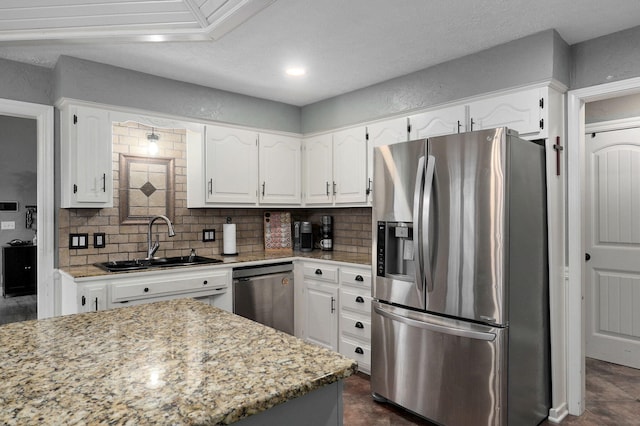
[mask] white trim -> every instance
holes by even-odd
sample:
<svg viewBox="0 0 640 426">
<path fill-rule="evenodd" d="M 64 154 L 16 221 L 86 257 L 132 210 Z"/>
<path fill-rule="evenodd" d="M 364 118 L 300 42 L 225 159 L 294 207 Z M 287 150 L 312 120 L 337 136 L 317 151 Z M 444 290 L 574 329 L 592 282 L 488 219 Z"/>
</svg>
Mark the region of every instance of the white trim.
<svg viewBox="0 0 640 426">
<path fill-rule="evenodd" d="M 569 414 L 567 407 L 567 404 L 562 404 L 560 407 L 556 408 L 552 408 L 549 410 L 549 414 L 548 419 L 550 422 L 558 424 L 559 423 Z"/>
<path fill-rule="evenodd" d="M 54 118 L 52 106 L 0 99 L 0 114 L 35 119 L 37 128 L 37 204 L 38 208 L 37 221 L 38 240 L 37 251 L 38 266 L 37 279 L 37 292 L 38 318 L 45 318 L 54 316 L 57 296 L 54 271 L 54 252 L 55 248 L 54 233 L 54 214 L 55 210 L 54 197 Z"/>
<path fill-rule="evenodd" d="M 566 312 L 567 324 L 567 397 L 569 413 L 578 416 L 584 412 L 585 379 L 584 366 L 584 310 L 583 301 L 584 287 L 582 279 L 584 275 L 584 185 L 585 103 L 605 99 L 627 95 L 640 92 L 640 77 L 574 90 L 568 91 L 568 141 L 567 145 L 568 165 L 568 211 L 568 261 L 569 277 Z"/>
<path fill-rule="evenodd" d="M 640 117 L 630 117 L 621 119 L 611 120 L 600 122 L 585 124 L 585 134 L 620 130 L 627 129 L 636 128 L 640 127 Z"/>
</svg>

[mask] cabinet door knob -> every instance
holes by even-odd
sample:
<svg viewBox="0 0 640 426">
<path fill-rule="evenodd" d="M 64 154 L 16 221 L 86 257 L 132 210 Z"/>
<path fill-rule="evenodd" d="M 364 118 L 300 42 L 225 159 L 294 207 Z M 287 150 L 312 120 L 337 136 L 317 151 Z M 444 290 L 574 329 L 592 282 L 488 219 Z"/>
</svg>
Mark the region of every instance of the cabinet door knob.
<svg viewBox="0 0 640 426">
<path fill-rule="evenodd" d="M 149 292 L 149 288 L 147 287 L 145 287 L 143 291 L 146 293 Z"/>
<path fill-rule="evenodd" d="M 207 285 L 208 283 L 207 279 L 206 281 L 205 279 L 203 282 L 203 285 Z"/>
<path fill-rule="evenodd" d="M 322 275 L 322 270 L 320 269 L 316 269 L 315 272 L 316 275 Z"/>
<path fill-rule="evenodd" d="M 365 353 L 364 352 L 362 348 L 360 347 L 356 347 L 355 352 L 356 353 L 361 355 Z"/>
<path fill-rule="evenodd" d="M 363 297 L 359 296 L 357 296 L 355 300 L 358 303 L 364 303 L 364 301 Z"/>
<path fill-rule="evenodd" d="M 362 322 L 358 321 L 355 323 L 355 327 L 359 329 L 364 329 L 364 326 Z"/>
<path fill-rule="evenodd" d="M 363 277 L 361 275 L 357 275 L 355 278 L 355 281 L 362 282 L 364 281 Z"/>
</svg>

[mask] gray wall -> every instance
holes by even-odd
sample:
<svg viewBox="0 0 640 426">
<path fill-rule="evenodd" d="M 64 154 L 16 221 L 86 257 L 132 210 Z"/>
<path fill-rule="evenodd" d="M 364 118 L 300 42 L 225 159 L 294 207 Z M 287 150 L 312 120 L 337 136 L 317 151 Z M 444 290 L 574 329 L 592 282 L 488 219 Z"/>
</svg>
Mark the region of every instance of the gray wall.
<svg viewBox="0 0 640 426">
<path fill-rule="evenodd" d="M 640 76 L 640 26 L 583 42 L 571 46 L 572 64 L 570 89 L 575 89 L 587 87 L 605 83 L 627 79 Z"/>
<path fill-rule="evenodd" d="M 113 105 L 143 109 L 163 113 L 261 128 L 300 133 L 300 107 L 237 94 L 159 77 L 126 69 L 70 57 L 61 56 L 54 70 L 54 100 L 64 97 Z"/>
<path fill-rule="evenodd" d="M 547 80 L 554 78 L 567 85 L 569 84 L 569 47 L 554 30 L 548 30 L 407 75 L 309 105 L 302 108 L 302 133 L 310 133 L 368 121 L 400 113 L 428 107 L 480 94 Z"/>
<path fill-rule="evenodd" d="M 37 201 L 37 135 L 36 120 L 6 116 L 0 115 L 0 145 L 3 149 L 0 158 L 0 201 L 18 201 L 18 212 L 12 212 L 0 211 L 0 221 L 15 221 L 15 230 L 0 230 L 0 245 L 4 245 L 13 239 L 17 238 L 25 240 L 32 240 L 35 232 L 25 227 L 26 211 L 25 205 L 36 205 Z M 34 216 L 33 229 L 36 229 L 35 216 Z M 0 250 L 0 265 L 2 255 Z"/>
<path fill-rule="evenodd" d="M 0 59 L 0 98 L 40 104 L 51 105 L 51 99 L 52 75 L 51 70 L 45 68 L 2 59 Z"/>
<path fill-rule="evenodd" d="M 586 103 L 585 106 L 585 123 L 593 123 L 619 119 L 636 117 L 640 117 L 640 94 L 634 94 L 625 96 Z"/>
</svg>

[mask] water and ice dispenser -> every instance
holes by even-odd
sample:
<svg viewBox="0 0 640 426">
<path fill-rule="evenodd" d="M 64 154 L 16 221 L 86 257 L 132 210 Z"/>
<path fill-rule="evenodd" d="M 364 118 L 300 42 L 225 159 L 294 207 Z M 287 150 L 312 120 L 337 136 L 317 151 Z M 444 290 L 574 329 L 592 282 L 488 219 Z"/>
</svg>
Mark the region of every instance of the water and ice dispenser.
<svg viewBox="0 0 640 426">
<path fill-rule="evenodd" d="M 413 224 L 405 222 L 377 222 L 377 276 L 405 280 L 413 280 L 415 276 L 414 251 L 416 249 L 413 239 Z"/>
</svg>

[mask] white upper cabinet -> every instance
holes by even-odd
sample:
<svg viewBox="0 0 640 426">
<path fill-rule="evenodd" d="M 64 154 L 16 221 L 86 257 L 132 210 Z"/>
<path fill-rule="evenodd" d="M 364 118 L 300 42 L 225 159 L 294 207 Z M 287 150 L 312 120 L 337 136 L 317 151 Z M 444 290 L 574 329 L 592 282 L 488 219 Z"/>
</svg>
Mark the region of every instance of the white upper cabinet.
<svg viewBox="0 0 640 426">
<path fill-rule="evenodd" d="M 465 116 L 466 108 L 463 104 L 426 112 L 413 115 L 408 118 L 410 130 L 410 139 L 413 140 L 444 135 L 456 134 L 465 131 L 466 114 Z"/>
<path fill-rule="evenodd" d="M 303 148 L 304 158 L 304 198 L 305 204 L 330 204 L 333 200 L 333 141 L 331 133 L 317 136 L 305 139 Z"/>
<path fill-rule="evenodd" d="M 113 206 L 112 163 L 112 129 L 109 111 L 99 109 L 73 105 L 63 105 L 61 111 L 61 206 L 65 208 L 100 208 Z"/>
<path fill-rule="evenodd" d="M 479 130 L 505 126 L 516 131 L 522 136 L 533 135 L 546 136 L 544 118 L 546 88 L 535 88 L 518 92 L 476 101 L 469 104 L 469 130 Z"/>
<path fill-rule="evenodd" d="M 301 200 L 301 140 L 294 137 L 270 134 L 259 134 L 259 163 L 260 203 L 293 204 L 299 204 Z"/>
<path fill-rule="evenodd" d="M 209 204 L 223 203 L 242 204 L 255 204 L 258 199 L 257 191 L 258 173 L 258 134 L 252 131 L 216 126 L 206 126 L 205 151 L 205 201 Z"/>
<path fill-rule="evenodd" d="M 333 158 L 334 168 L 333 173 L 334 177 L 333 190 L 336 204 L 366 203 L 367 199 L 367 157 L 366 128 L 362 127 L 358 127 L 337 132 L 333 134 Z"/>
<path fill-rule="evenodd" d="M 398 118 L 370 124 L 366 127 L 367 137 L 367 188 L 366 190 L 368 202 L 372 202 L 373 174 L 373 151 L 374 147 L 404 142 L 408 140 L 408 120 L 405 118 Z"/>
<path fill-rule="evenodd" d="M 334 133 L 310 137 L 304 140 L 304 200 L 307 205 L 319 204 L 330 205 L 365 205 L 367 201 L 367 154 L 366 127 L 359 127 Z"/>
</svg>

